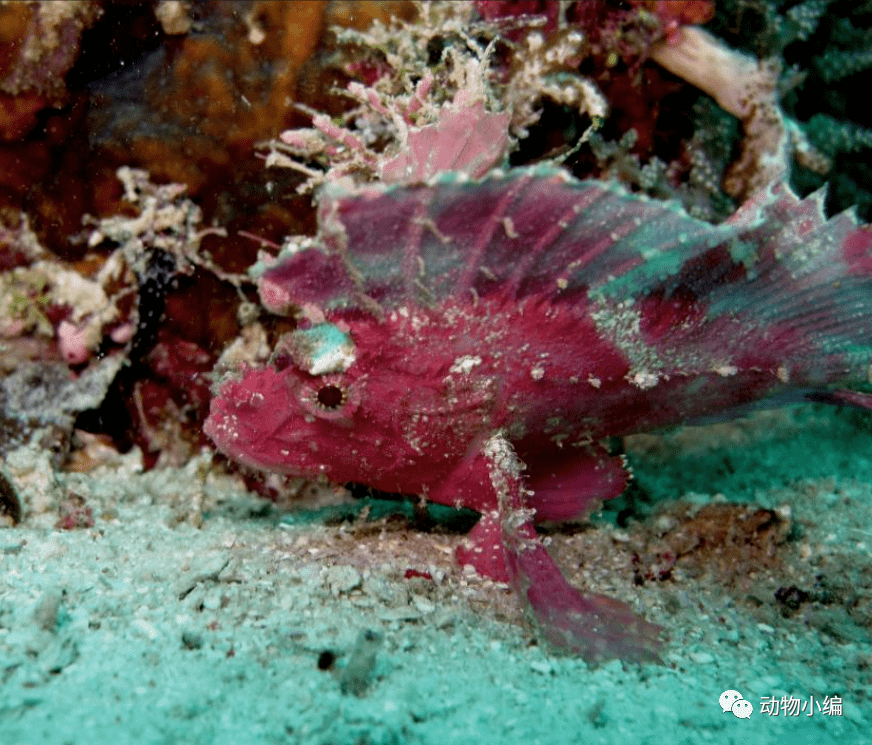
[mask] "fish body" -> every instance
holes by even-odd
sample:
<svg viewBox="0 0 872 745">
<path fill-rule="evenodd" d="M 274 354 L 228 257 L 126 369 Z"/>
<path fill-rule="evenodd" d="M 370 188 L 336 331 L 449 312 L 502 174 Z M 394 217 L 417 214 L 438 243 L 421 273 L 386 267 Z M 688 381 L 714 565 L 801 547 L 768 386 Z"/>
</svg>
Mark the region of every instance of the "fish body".
<svg viewBox="0 0 872 745">
<path fill-rule="evenodd" d="M 301 326 L 279 342 L 268 366 L 238 370 L 218 384 L 205 430 L 225 454 L 255 468 L 306 477 L 319 475 L 478 510 L 483 515 L 458 554 L 461 561 L 494 578 L 512 582 L 548 639 L 593 661 L 615 657 L 656 660 L 660 630 L 610 598 L 583 594 L 567 583 L 535 534 L 534 521 L 577 519 L 624 490 L 628 477 L 623 460 L 606 452 L 602 439 L 675 425 L 792 391 L 826 397 L 829 384 L 867 379 L 872 354 L 872 233 L 848 214 L 826 221 L 819 194 L 800 201 L 784 186 L 763 193 L 720 227 L 697 221 L 678 208 L 596 181 L 580 182 L 555 169 L 533 167 L 475 180 L 446 174 L 425 185 L 326 188 L 319 202 L 319 234 L 315 244 L 282 257 L 260 276 L 261 299 L 268 311 L 296 313 Z"/>
</svg>

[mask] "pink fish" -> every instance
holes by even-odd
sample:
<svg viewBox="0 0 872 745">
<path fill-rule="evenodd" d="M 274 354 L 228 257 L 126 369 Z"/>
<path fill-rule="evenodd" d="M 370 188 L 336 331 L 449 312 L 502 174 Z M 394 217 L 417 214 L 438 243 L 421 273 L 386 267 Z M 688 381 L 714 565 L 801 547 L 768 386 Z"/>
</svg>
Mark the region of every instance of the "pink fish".
<svg viewBox="0 0 872 745">
<path fill-rule="evenodd" d="M 601 440 L 737 411 L 746 404 L 790 393 L 867 407 L 863 394 L 828 390 L 829 384 L 868 380 L 872 355 L 872 232 L 847 213 L 826 221 L 820 193 L 800 201 L 785 185 L 761 194 L 719 227 L 689 217 L 679 206 L 634 195 L 614 184 L 576 180 L 559 170 L 543 167 L 498 173 L 477 181 L 449 173 L 421 186 L 326 187 L 319 199 L 319 235 L 312 244 L 283 256 L 260 277 L 260 296 L 268 311 L 296 314 L 299 328 L 279 341 L 269 365 L 238 370 L 219 381 L 205 430 L 222 452 L 248 466 L 286 474 L 362 483 L 387 492 L 422 495 L 436 503 L 474 508 L 482 514 L 457 557 L 485 575 L 511 583 L 526 602 L 544 637 L 595 662 L 614 657 L 643 661 L 657 660 L 660 630 L 614 599 L 580 592 L 566 581 L 537 536 L 534 522 L 577 519 L 624 490 L 628 477 L 623 460 L 608 453 Z"/>
</svg>

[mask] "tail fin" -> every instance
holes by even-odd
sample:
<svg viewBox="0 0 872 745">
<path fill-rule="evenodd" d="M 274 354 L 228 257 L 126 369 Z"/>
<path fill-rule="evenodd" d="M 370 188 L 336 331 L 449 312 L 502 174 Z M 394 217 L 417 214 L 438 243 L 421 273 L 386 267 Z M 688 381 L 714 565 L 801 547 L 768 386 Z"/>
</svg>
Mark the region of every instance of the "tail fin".
<svg viewBox="0 0 872 745">
<path fill-rule="evenodd" d="M 732 232 L 720 244 L 678 256 L 652 257 L 648 266 L 636 266 L 591 288 L 591 296 L 608 309 L 630 302 L 642 308 L 642 327 L 647 330 L 647 343 L 658 348 L 667 358 L 680 359 L 682 348 L 693 348 L 703 361 L 718 358 L 738 361 L 741 369 L 777 367 L 782 382 L 793 387 L 811 387 L 842 381 L 867 381 L 872 357 L 872 228 L 859 224 L 851 210 L 828 220 L 824 214 L 822 190 L 801 200 L 784 184 L 759 193 L 718 229 Z M 652 267 L 663 260 L 674 265 L 678 259 L 676 271 L 652 283 Z M 675 221 L 677 230 L 687 218 Z"/>
<path fill-rule="evenodd" d="M 762 327 L 789 327 L 803 335 L 805 349 L 800 357 L 795 350 L 783 350 L 795 377 L 806 384 L 825 383 L 841 379 L 867 379 L 872 361 L 872 228 L 858 223 L 852 210 L 827 220 L 824 211 L 824 191 L 820 190 L 800 201 L 784 184 L 742 207 L 731 221 L 734 225 L 754 220 L 754 212 L 762 212 L 764 221 L 743 235 L 747 278 L 742 287 L 743 301 L 752 309 L 757 323 Z M 736 306 L 727 286 L 713 294 L 711 308 L 727 311 Z"/>
</svg>

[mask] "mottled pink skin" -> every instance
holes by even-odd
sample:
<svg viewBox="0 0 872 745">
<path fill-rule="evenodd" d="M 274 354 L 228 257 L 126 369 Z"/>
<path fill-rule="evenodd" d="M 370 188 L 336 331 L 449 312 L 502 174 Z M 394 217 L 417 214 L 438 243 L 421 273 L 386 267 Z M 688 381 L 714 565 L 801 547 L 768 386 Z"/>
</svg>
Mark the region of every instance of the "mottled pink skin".
<svg viewBox="0 0 872 745">
<path fill-rule="evenodd" d="M 390 312 L 383 321 L 333 312 L 326 317 L 349 326 L 358 358 L 346 373 L 312 376 L 294 366 L 248 370 L 240 381 L 227 381 L 213 403 L 207 430 L 234 458 L 261 469 L 297 475 L 323 473 L 336 481 L 359 481 L 385 491 L 424 494 L 434 501 L 485 511 L 496 503 L 483 486 L 489 479 L 472 458 L 488 433 L 502 429 L 534 474 L 537 460 L 557 456 L 570 460 L 580 447 L 605 437 L 666 426 L 761 397 L 774 388 L 777 360 L 755 360 L 756 370 L 725 376 L 698 370 L 646 390 L 627 381 L 630 365 L 619 350 L 599 337 L 582 304 L 553 306 L 533 296 L 520 302 L 494 297 L 464 304 L 450 300 L 435 308 Z M 340 387 L 347 400 L 335 408 L 318 403 L 318 391 L 326 386 Z M 706 397 L 688 395 L 703 379 L 710 391 Z M 657 341 L 656 324 L 643 324 L 652 345 Z M 583 507 L 564 518 L 578 516 Z"/>
<path fill-rule="evenodd" d="M 872 314 L 868 232 L 847 216 L 824 221 L 820 195 L 801 201 L 784 189 L 763 194 L 722 227 L 703 224 L 672 208 L 596 182 L 575 182 L 551 170 L 531 170 L 475 182 L 447 181 L 426 187 L 370 188 L 323 198 L 319 215 L 323 249 L 300 251 L 269 269 L 261 280 L 262 301 L 275 312 L 311 306 L 352 338 L 356 357 L 345 372 L 313 375 L 281 353 L 267 367 L 245 369 L 220 384 L 205 431 L 227 455 L 256 468 L 307 477 L 322 474 L 334 482 L 360 482 L 385 491 L 423 495 L 431 501 L 476 509 L 483 515 L 457 556 L 484 574 L 511 582 L 527 603 L 546 638 L 595 662 L 614 656 L 643 661 L 657 659 L 658 628 L 636 617 L 626 605 L 597 595 L 584 595 L 567 583 L 536 536 L 532 520 L 576 519 L 623 490 L 628 478 L 621 458 L 611 457 L 599 443 L 604 437 L 652 430 L 731 410 L 777 394 L 865 376 L 872 354 Z M 818 400 L 857 403 L 859 398 L 829 393 Z"/>
<path fill-rule="evenodd" d="M 848 237 L 843 246 L 843 256 L 845 261 L 849 266 L 852 274 L 862 277 L 872 275 L 872 229 L 868 228 L 864 230 L 856 230 Z"/>
</svg>

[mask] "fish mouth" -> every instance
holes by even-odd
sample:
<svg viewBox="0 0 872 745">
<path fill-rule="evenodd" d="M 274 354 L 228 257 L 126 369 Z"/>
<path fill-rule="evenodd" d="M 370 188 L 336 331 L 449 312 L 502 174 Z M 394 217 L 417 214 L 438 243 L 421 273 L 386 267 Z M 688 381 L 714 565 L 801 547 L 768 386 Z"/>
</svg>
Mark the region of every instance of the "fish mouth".
<svg viewBox="0 0 872 745">
<path fill-rule="evenodd" d="M 272 443 L 260 432 L 249 432 L 249 428 L 240 426 L 237 415 L 221 410 L 212 409 L 204 423 L 203 431 L 212 441 L 218 450 L 232 460 L 246 466 L 260 471 L 277 472 L 293 476 L 306 475 L 286 460 L 289 456 L 282 455 L 282 450 L 289 454 L 288 447 Z"/>
<path fill-rule="evenodd" d="M 253 469 L 299 477 L 312 477 L 328 468 L 315 460 L 319 454 L 312 446 L 313 434 L 303 421 L 282 416 L 280 407 L 268 406 L 264 403 L 253 405 L 247 396 L 240 400 L 229 394 L 234 391 L 222 391 L 221 396 L 212 400 L 209 413 L 203 425 L 203 431 L 212 441 L 218 450 L 229 458 Z"/>
<path fill-rule="evenodd" d="M 224 401 L 213 400 L 210 406 L 210 411 L 203 425 L 203 431 L 212 441 L 218 450 L 233 460 L 242 462 L 246 465 L 257 467 L 261 464 L 254 463 L 244 443 L 249 442 L 241 430 L 237 416 L 227 411 L 227 407 Z"/>
</svg>

